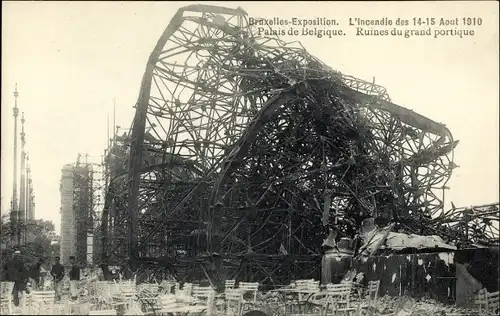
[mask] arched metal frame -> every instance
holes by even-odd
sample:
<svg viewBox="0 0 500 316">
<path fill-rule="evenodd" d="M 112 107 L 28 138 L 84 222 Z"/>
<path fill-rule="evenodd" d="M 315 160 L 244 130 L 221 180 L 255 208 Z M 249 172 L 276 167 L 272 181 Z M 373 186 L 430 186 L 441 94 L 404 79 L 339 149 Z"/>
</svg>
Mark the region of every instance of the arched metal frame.
<svg viewBox="0 0 500 316">
<path fill-rule="evenodd" d="M 430 226 L 435 234 L 446 236 L 439 190 L 446 184 L 454 167 L 453 150 L 457 144 L 445 126 L 391 102 L 385 88 L 334 71 L 306 52 L 300 45 L 257 36 L 244 11 L 204 5 L 194 5 L 179 9 L 161 37 L 147 62 L 130 137 L 119 142 L 112 176 L 106 197 L 102 225 L 104 253 L 115 261 L 126 260 L 156 269 L 158 262 L 179 278 L 218 279 L 229 277 L 278 284 L 292 278 L 318 276 L 322 240 L 331 228 L 343 234 L 351 235 L 363 219 L 374 216 L 384 222 L 397 222 L 396 230 L 417 233 L 428 233 Z"/>
</svg>

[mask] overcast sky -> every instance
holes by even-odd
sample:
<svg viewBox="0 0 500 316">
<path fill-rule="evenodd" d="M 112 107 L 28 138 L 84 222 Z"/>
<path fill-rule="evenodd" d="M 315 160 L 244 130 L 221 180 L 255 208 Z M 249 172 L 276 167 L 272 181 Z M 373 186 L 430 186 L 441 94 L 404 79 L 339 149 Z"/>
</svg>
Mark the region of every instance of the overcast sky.
<svg viewBox="0 0 500 316">
<path fill-rule="evenodd" d="M 9 2 L 2 3 L 2 108 L 1 179 L 2 211 L 8 210 L 12 194 L 13 91 L 16 81 L 19 86 L 18 107 L 25 113 L 27 149 L 29 153 L 36 197 L 36 217 L 52 220 L 60 230 L 60 200 L 59 185 L 62 165 L 75 162 L 78 153 L 87 153 L 97 161 L 106 144 L 107 116 L 113 110 L 113 98 L 116 98 L 116 124 L 129 128 L 148 56 L 178 7 L 192 3 L 174 2 L 141 3 L 137 2 Z M 286 40 L 299 40 L 310 53 L 341 72 L 370 81 L 375 77 L 377 83 L 387 88 L 393 102 L 445 124 L 460 143 L 455 152 L 455 162 L 461 167 L 453 173 L 446 201 L 462 206 L 499 201 L 499 100 L 498 3 L 493 2 L 438 2 L 418 3 L 374 2 L 346 3 L 224 2 L 219 5 L 235 8 L 241 6 L 252 17 L 312 18 L 317 17 L 335 18 L 345 26 L 349 17 L 368 19 L 383 18 L 442 17 L 452 19 L 459 17 L 481 17 L 482 25 L 475 28 L 475 36 L 434 38 L 356 37 L 351 29 L 347 36 L 333 38 L 297 37 L 282 37 Z"/>
</svg>

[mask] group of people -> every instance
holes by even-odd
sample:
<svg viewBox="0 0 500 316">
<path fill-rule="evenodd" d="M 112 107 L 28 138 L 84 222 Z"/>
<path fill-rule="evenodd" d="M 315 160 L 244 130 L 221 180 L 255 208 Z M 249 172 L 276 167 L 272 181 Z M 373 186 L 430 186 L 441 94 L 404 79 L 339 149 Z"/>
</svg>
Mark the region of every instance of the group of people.
<svg viewBox="0 0 500 316">
<path fill-rule="evenodd" d="M 32 290 L 33 289 L 40 289 L 42 282 L 43 261 L 39 259 L 33 267 L 28 269 L 22 259 L 20 250 L 16 250 L 10 260 L 5 263 L 3 274 L 4 274 L 2 279 L 6 281 L 14 282 L 13 294 L 13 298 L 15 306 L 19 305 L 20 292 L 29 293 L 28 280 L 30 280 Z M 63 280 L 66 274 L 64 266 L 60 262 L 60 257 L 56 255 L 50 274 L 53 279 L 55 292 L 56 296 L 56 300 L 60 300 L 62 295 Z M 71 298 L 74 300 L 78 297 L 78 282 L 80 279 L 80 268 L 77 264 L 74 256 L 69 256 L 71 267 L 69 273 Z"/>
<path fill-rule="evenodd" d="M 65 275 L 65 270 L 64 266 L 60 262 L 60 257 L 55 257 L 55 263 L 51 270 L 51 275 L 54 280 L 54 288 L 56 296 L 56 300 L 60 300 L 62 292 L 63 279 Z M 77 264 L 74 256 L 70 256 L 69 258 L 71 266 L 69 273 L 70 285 L 70 294 L 72 300 L 76 300 L 78 295 L 78 282 L 80 279 L 80 268 Z"/>
</svg>

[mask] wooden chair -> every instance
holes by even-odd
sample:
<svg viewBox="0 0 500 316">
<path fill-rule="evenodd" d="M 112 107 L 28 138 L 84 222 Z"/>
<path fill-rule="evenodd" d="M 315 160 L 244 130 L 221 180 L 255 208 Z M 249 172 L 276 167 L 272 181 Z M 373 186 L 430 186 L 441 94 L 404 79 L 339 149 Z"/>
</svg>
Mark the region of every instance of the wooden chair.
<svg viewBox="0 0 500 316">
<path fill-rule="evenodd" d="M 242 292 L 237 289 L 226 289 L 225 292 L 225 311 L 224 315 L 225 315 L 241 316 L 243 309 L 242 311 L 242 307 L 243 297 Z"/>
<path fill-rule="evenodd" d="M 365 310 L 370 310 L 373 306 L 377 299 L 380 286 L 380 281 L 378 280 L 374 280 L 376 281 L 370 281 L 368 282 L 368 286 L 366 290 L 366 295 L 363 300 L 360 293 L 358 293 L 358 294 L 361 300 L 362 299 L 359 303 L 359 305 L 360 309 Z"/>
<path fill-rule="evenodd" d="M 137 291 L 139 296 L 144 295 L 154 294 L 158 294 L 159 292 L 159 285 L 155 283 L 143 283 L 137 286 Z"/>
<path fill-rule="evenodd" d="M 215 291 L 212 287 L 204 286 L 199 286 L 195 285 L 192 289 L 192 296 L 198 299 L 205 299 L 207 298 L 215 292 Z"/>
<path fill-rule="evenodd" d="M 159 284 L 159 293 L 162 294 L 172 294 L 176 291 L 175 290 L 179 289 L 178 285 L 174 282 L 171 282 L 164 280 Z"/>
<path fill-rule="evenodd" d="M 368 283 L 366 299 L 367 303 L 367 307 L 371 307 L 373 304 L 378 298 L 378 294 L 380 286 L 380 280 L 377 280 L 373 281 L 369 281 Z"/>
<path fill-rule="evenodd" d="M 16 308 L 12 315 L 24 315 L 29 314 L 31 303 L 31 295 L 23 291 L 20 296 L 19 305 L 19 310 Z"/>
<path fill-rule="evenodd" d="M 317 304 L 315 304 L 309 301 L 312 296 L 320 291 L 320 286 L 319 281 L 315 281 L 314 279 L 309 279 L 305 280 L 299 280 L 295 281 L 295 289 L 297 296 L 297 301 L 295 305 L 298 308 L 298 314 L 309 313 L 313 311 L 308 311 L 307 307 L 312 307 Z"/>
<path fill-rule="evenodd" d="M 12 306 L 12 300 L 13 296 L 12 296 L 14 284 L 14 282 L 1 282 L 0 295 L 0 313 L 4 315 L 6 314 L 8 315 L 12 314 L 13 309 Z"/>
<path fill-rule="evenodd" d="M 138 299 L 141 305 L 147 313 L 154 312 L 155 308 L 155 304 L 156 300 L 160 293 L 160 288 L 158 284 L 154 283 L 144 283 L 138 286 L 138 294 L 137 292 Z"/>
<path fill-rule="evenodd" d="M 482 288 L 484 289 L 479 290 L 477 294 L 473 297 L 473 304 L 479 308 L 479 311 L 486 310 L 488 310 L 488 293 L 486 288 Z"/>
<path fill-rule="evenodd" d="M 122 282 L 114 284 L 116 289 L 115 291 L 112 286 L 112 293 L 113 302 L 112 304 L 114 308 L 120 308 L 127 309 L 131 303 L 137 300 L 137 292 L 135 283 L 129 282 Z"/>
<path fill-rule="evenodd" d="M 497 313 L 497 311 L 499 308 L 499 291 L 495 291 L 497 292 L 488 293 L 487 291 L 487 310 L 493 312 L 493 313 Z"/>
<path fill-rule="evenodd" d="M 211 287 L 193 286 L 192 292 L 192 296 L 200 303 L 206 305 L 206 315 L 212 315 L 213 309 L 213 305 L 215 297 L 215 290 Z"/>
<path fill-rule="evenodd" d="M 31 293 L 29 306 L 30 306 L 29 310 L 30 314 L 43 315 L 50 315 L 54 314 L 55 296 L 55 291 L 32 291 Z"/>
<path fill-rule="evenodd" d="M 91 299 L 99 306 L 99 309 L 103 309 L 110 308 L 112 305 L 113 301 L 112 292 L 114 292 L 113 288 L 115 287 L 114 283 L 109 281 L 96 281 L 95 295 L 96 296 Z"/>
<path fill-rule="evenodd" d="M 189 296 L 193 295 L 192 294 L 193 288 L 193 284 L 191 283 L 184 283 L 184 284 L 180 290 L 175 293 L 179 292 L 180 295 Z M 178 286 L 177 289 L 179 288 Z"/>
<path fill-rule="evenodd" d="M 380 286 L 380 280 L 377 280 L 373 281 L 369 281 L 368 284 L 368 297 L 374 300 L 375 300 L 378 298 L 378 294 Z"/>
<path fill-rule="evenodd" d="M 298 296 L 299 302 L 303 302 L 308 300 L 307 299 L 311 296 L 311 292 L 319 292 L 320 290 L 320 286 L 319 281 L 316 281 L 312 279 L 313 280 L 306 280 L 306 282 L 298 282 L 303 280 L 301 280 L 297 281 L 296 285 L 296 289 L 298 292 Z"/>
<path fill-rule="evenodd" d="M 236 282 L 233 278 L 233 280 L 226 280 L 225 283 L 225 290 L 231 289 L 235 289 L 236 287 Z"/>
<path fill-rule="evenodd" d="M 140 302 L 133 301 L 129 303 L 123 315 L 126 316 L 130 315 L 131 316 L 141 316 L 146 314 L 141 310 L 141 305 L 138 303 Z"/>
<path fill-rule="evenodd" d="M 340 284 L 328 284 L 326 288 L 327 297 L 326 303 L 324 308 L 325 314 L 328 314 L 329 308 L 331 307 L 334 314 L 340 313 L 349 314 L 356 312 L 360 309 L 360 306 L 354 307 L 351 306 L 351 295 L 353 288 L 353 283 L 342 283 Z"/>
<path fill-rule="evenodd" d="M 258 282 L 240 282 L 239 284 L 239 288 L 238 288 L 243 294 L 250 293 L 252 294 L 252 299 L 245 302 L 252 303 L 256 303 L 259 284 Z"/>
<path fill-rule="evenodd" d="M 166 313 L 173 308 L 179 307 L 178 306 L 176 296 L 172 294 L 166 294 L 159 296 L 157 299 L 158 303 L 158 306 L 155 310 L 154 314 L 158 314 L 157 313 L 161 314 Z"/>
<path fill-rule="evenodd" d="M 315 282 L 315 280 L 313 279 L 299 279 L 301 280 L 296 280 L 291 282 L 294 286 L 295 287 L 299 287 L 304 286 L 313 282 Z"/>
<path fill-rule="evenodd" d="M 257 294 L 259 286 L 259 282 L 241 282 L 240 281 L 238 290 L 242 293 L 243 301 L 242 299 L 241 308 L 242 312 L 244 311 L 245 307 L 250 306 L 250 307 L 256 304 L 257 300 Z M 246 294 L 250 294 L 251 298 L 246 300 L 245 295 Z"/>
<path fill-rule="evenodd" d="M 157 312 L 159 314 L 166 315 L 178 313 L 189 314 L 189 315 L 198 314 L 202 313 L 208 309 L 209 304 L 213 304 L 213 300 L 209 299 L 206 305 L 199 304 L 195 305 L 189 305 L 195 301 L 183 301 L 185 299 L 191 298 L 191 300 L 195 299 L 192 297 L 187 297 L 183 295 L 177 295 L 165 294 L 167 295 L 162 295 L 159 299 L 161 307 Z"/>
</svg>

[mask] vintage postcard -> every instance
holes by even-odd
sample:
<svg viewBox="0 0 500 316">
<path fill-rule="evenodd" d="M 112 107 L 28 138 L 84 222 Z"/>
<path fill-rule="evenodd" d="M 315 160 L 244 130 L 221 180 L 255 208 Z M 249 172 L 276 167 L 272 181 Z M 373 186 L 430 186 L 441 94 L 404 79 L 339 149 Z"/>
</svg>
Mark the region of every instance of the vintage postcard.
<svg viewBox="0 0 500 316">
<path fill-rule="evenodd" d="M 235 2 L 3 1 L 2 6 L 2 183 L 1 216 L 2 314 L 123 315 L 339 315 L 498 315 L 499 189 L 499 13 L 497 1 L 359 1 Z"/>
</svg>

